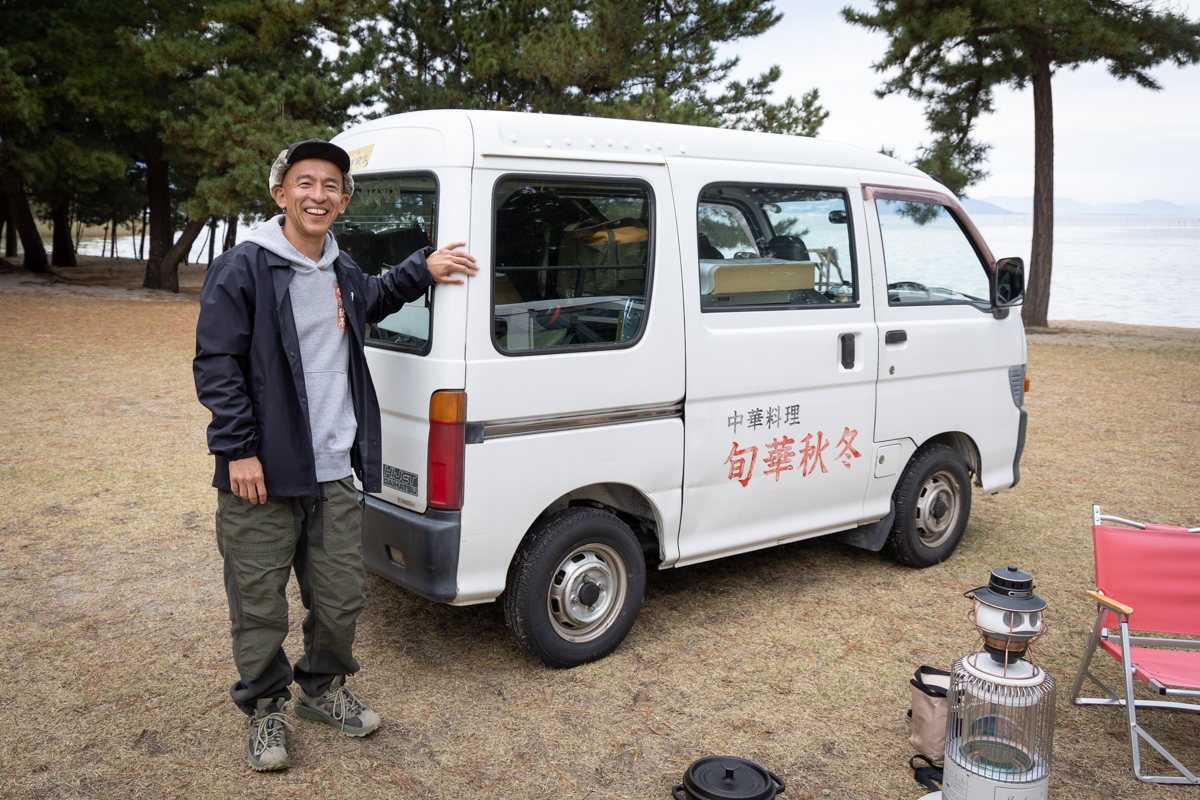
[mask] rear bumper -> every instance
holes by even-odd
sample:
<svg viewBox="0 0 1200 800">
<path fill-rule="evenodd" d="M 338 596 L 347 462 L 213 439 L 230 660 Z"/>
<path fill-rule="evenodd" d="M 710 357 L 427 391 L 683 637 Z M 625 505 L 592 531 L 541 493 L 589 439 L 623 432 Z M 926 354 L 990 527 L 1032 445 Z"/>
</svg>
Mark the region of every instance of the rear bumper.
<svg viewBox="0 0 1200 800">
<path fill-rule="evenodd" d="M 370 496 L 365 495 L 362 522 L 363 559 L 366 568 L 430 600 L 449 603 L 458 595 L 457 578 L 461 532 L 461 512 L 429 509 L 422 515 Z"/>
</svg>

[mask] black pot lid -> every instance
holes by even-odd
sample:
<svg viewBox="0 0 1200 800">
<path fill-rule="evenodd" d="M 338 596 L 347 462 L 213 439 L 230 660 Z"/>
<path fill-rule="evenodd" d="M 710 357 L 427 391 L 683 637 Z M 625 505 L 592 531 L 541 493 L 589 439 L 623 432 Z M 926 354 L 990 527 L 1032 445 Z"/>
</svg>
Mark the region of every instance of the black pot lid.
<svg viewBox="0 0 1200 800">
<path fill-rule="evenodd" d="M 753 762 L 741 758 L 725 756 L 713 756 L 698 760 L 689 766 L 684 777 L 684 786 L 692 800 L 772 800 L 784 787 L 783 782 L 771 773 Z"/>
<path fill-rule="evenodd" d="M 1014 566 L 994 568 L 991 572 L 988 585 L 977 588 L 968 593 L 980 602 L 1004 610 L 1028 612 L 1044 610 L 1047 606 L 1046 600 L 1033 592 L 1034 587 L 1032 575 Z"/>
</svg>

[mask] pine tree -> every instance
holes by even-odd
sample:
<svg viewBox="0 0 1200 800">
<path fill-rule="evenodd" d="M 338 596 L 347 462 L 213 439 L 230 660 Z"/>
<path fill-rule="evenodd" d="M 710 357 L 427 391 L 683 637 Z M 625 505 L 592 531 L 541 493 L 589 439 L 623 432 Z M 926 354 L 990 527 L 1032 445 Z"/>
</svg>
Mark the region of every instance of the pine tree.
<svg viewBox="0 0 1200 800">
<path fill-rule="evenodd" d="M 739 59 L 717 60 L 714 46 L 760 35 L 782 18 L 767 0 L 393 0 L 383 7 L 380 17 L 358 26 L 360 68 L 377 101 L 389 114 L 428 108 L 475 108 L 618 117 L 815 135 L 827 115 L 814 88 L 800 100 L 771 101 L 773 89 L 781 74 L 778 66 L 744 83 L 729 79 Z"/>
<path fill-rule="evenodd" d="M 1022 314 L 1026 326 L 1047 326 L 1053 245 L 1053 164 L 1054 142 L 1051 81 L 1054 71 L 1095 62 L 1104 63 L 1115 78 L 1132 80 L 1149 90 L 1161 89 L 1148 70 L 1167 61 L 1182 66 L 1200 61 L 1200 24 L 1148 0 L 875 0 L 874 12 L 842 11 L 847 21 L 887 33 L 890 46 L 875 69 L 896 72 L 881 87 L 879 94 L 903 93 L 926 102 L 926 115 L 935 141 L 922 152 L 918 164 L 937 175 L 958 194 L 985 175 L 980 166 L 988 148 L 970 137 L 978 117 L 993 110 L 994 88 L 1003 85 L 1033 89 L 1035 162 L 1033 236 L 1028 285 Z"/>
</svg>

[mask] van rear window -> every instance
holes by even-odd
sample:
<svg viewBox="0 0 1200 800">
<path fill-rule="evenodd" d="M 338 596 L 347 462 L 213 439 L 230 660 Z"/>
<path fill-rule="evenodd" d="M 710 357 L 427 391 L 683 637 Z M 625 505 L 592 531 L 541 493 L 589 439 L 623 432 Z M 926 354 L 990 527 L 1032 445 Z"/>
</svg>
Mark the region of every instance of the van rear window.
<svg viewBox="0 0 1200 800">
<path fill-rule="evenodd" d="M 652 246 L 652 199 L 647 185 L 633 182 L 552 181 L 524 178 L 503 180 L 497 183 L 494 201 L 493 335 L 499 351 L 511 353 L 620 346 L 636 339 L 645 324 Z"/>
<path fill-rule="evenodd" d="M 437 182 L 431 174 L 356 178 L 355 192 L 345 211 L 332 226 L 339 248 L 347 253 L 366 274 L 381 276 L 412 254 L 436 241 Z M 424 353 L 428 351 L 431 327 L 432 291 L 431 286 L 423 297 L 406 305 L 398 312 L 367 326 L 367 344 Z"/>
</svg>

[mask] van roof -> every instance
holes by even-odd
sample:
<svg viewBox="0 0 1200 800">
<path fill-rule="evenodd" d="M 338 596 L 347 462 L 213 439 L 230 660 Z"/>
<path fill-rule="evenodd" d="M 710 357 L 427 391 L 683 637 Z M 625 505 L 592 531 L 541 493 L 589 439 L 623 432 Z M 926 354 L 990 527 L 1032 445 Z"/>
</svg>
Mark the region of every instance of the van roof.
<svg viewBox="0 0 1200 800">
<path fill-rule="evenodd" d="M 420 127 L 471 135 L 478 154 L 493 156 L 582 158 L 586 160 L 661 163 L 667 158 L 688 158 L 795 164 L 868 170 L 929 179 L 924 173 L 896 159 L 866 149 L 816 138 L 644 121 L 515 112 L 471 110 L 435 110 L 403 113 L 368 121 L 338 135 L 373 132 L 391 128 Z"/>
</svg>

